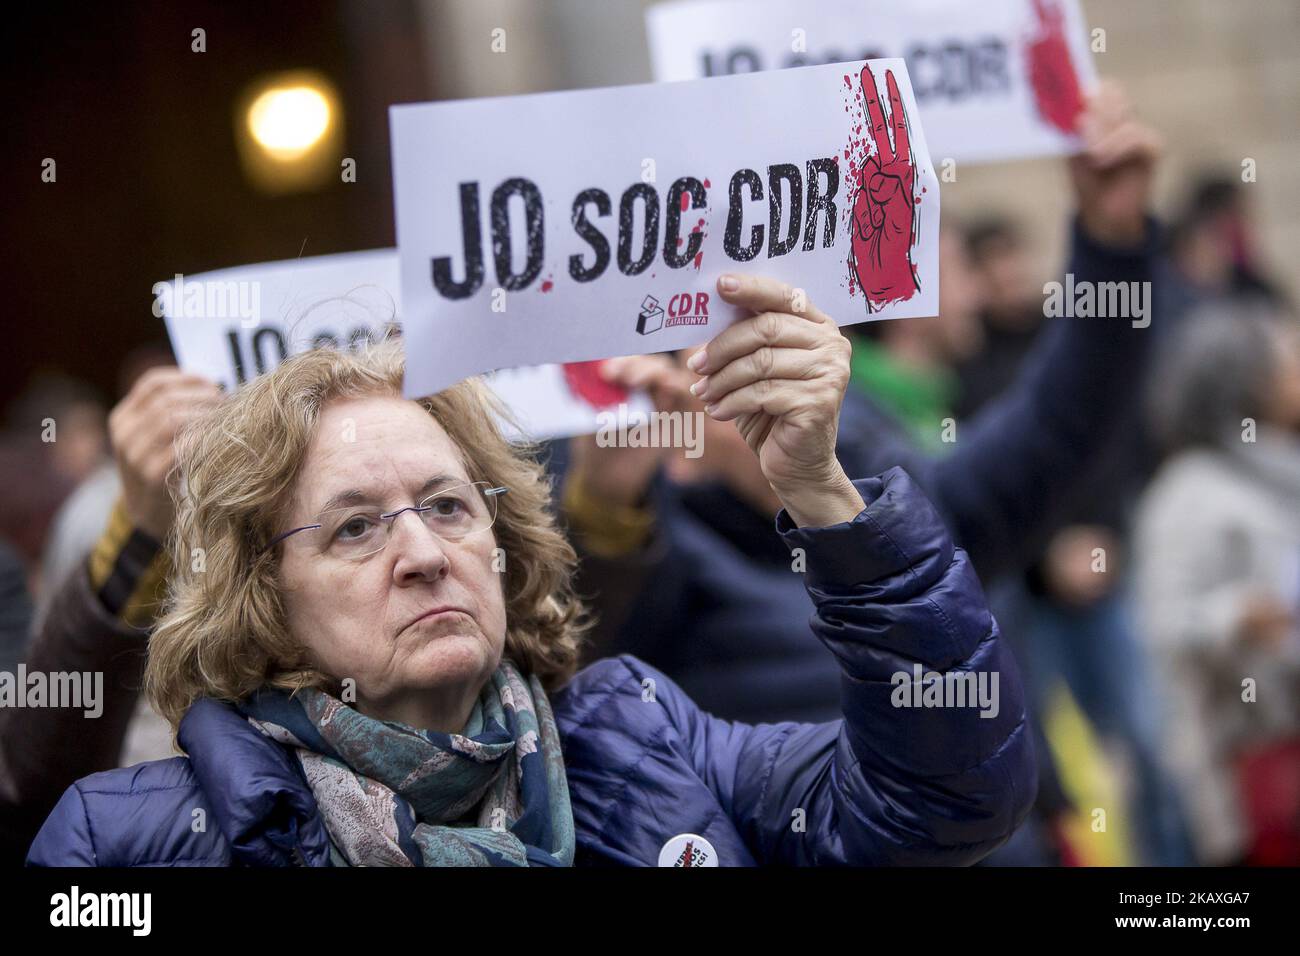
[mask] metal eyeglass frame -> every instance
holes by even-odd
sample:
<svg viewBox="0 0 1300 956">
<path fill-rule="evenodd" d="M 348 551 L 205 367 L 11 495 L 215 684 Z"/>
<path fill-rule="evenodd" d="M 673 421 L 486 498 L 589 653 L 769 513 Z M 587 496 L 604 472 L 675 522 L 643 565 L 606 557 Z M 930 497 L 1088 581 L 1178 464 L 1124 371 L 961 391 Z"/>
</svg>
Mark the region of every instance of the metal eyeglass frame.
<svg viewBox="0 0 1300 956">
<path fill-rule="evenodd" d="M 375 551 L 363 556 L 368 557 L 372 554 L 378 553 L 386 547 L 391 534 L 392 522 L 396 517 L 407 511 L 421 513 L 432 510 L 432 506 L 424 506 L 423 502 L 427 502 L 458 488 L 488 484 L 487 482 L 466 482 L 429 495 L 419 504 L 404 507 L 389 513 L 382 513 L 377 517 L 388 522 L 383 545 Z M 295 534 L 305 531 L 321 529 L 324 525 L 317 523 L 288 530 L 275 537 L 259 552 L 263 554 L 270 551 L 281 542 Z M 486 498 L 507 493 L 509 489 L 503 485 L 482 489 L 482 495 Z M 493 513 L 493 522 L 481 530 L 486 530 L 495 524 L 495 513 Z"/>
</svg>

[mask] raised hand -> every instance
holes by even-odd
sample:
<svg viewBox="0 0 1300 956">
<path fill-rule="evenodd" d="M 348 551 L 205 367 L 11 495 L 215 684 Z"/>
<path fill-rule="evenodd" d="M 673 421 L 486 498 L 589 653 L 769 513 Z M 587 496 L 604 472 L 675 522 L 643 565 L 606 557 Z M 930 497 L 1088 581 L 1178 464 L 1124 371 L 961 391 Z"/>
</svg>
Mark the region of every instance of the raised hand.
<svg viewBox="0 0 1300 956">
<path fill-rule="evenodd" d="M 1038 111 L 1043 120 L 1065 133 L 1076 132 L 1079 115 L 1083 108 L 1083 98 L 1065 37 L 1063 12 L 1054 0 L 1032 0 L 1038 29 L 1029 40 L 1025 51 L 1029 78 Z"/>
<path fill-rule="evenodd" d="M 182 429 L 220 400 L 221 392 L 216 384 L 200 376 L 186 373 L 174 367 L 156 367 L 145 372 L 109 415 L 110 437 L 121 481 L 126 510 L 135 527 L 160 541 L 164 540 L 173 520 L 173 504 L 169 489 L 175 458 L 175 439 Z"/>
<path fill-rule="evenodd" d="M 896 82 L 891 70 L 886 72 L 886 82 L 890 103 L 890 117 L 886 119 L 870 66 L 863 66 L 860 77 L 875 152 L 866 159 L 861 170 L 853 208 L 852 251 L 854 272 L 872 312 L 890 303 L 910 299 L 918 287 L 911 256 L 915 218 L 915 170 L 910 145 L 907 120 Z M 889 125 L 894 129 L 893 145 L 889 136 Z"/>
<path fill-rule="evenodd" d="M 688 368 L 702 377 L 690 390 L 705 403 L 705 412 L 718 421 L 734 420 L 749 447 L 756 453 L 764 476 L 793 519 L 800 525 L 822 525 L 851 520 L 863 509 L 862 500 L 838 463 L 836 448 L 839 414 L 849 376 L 850 345 L 831 319 L 782 282 L 759 276 L 722 276 L 717 287 L 725 301 L 753 310 L 754 316 L 736 321 L 689 359 Z"/>
<path fill-rule="evenodd" d="M 1104 82 L 1090 99 L 1079 123 L 1083 150 L 1069 161 L 1082 228 L 1095 240 L 1112 245 L 1135 245 L 1143 240 L 1155 167 L 1162 149 L 1160 135 L 1136 118 L 1122 89 L 1110 82 Z"/>
</svg>

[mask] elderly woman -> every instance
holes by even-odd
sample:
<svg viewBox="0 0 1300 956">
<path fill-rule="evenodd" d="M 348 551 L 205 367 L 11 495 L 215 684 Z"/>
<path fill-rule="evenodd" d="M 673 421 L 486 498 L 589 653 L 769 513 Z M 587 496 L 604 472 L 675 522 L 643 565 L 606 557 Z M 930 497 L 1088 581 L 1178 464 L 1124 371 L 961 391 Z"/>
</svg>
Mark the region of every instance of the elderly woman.
<svg viewBox="0 0 1300 956">
<path fill-rule="evenodd" d="M 537 462 L 503 440 L 483 386 L 469 381 L 417 402 L 403 399 L 401 354 L 385 345 L 360 356 L 317 350 L 294 358 L 231 398 L 183 442 L 172 602 L 152 641 L 146 688 L 187 756 L 94 775 L 70 787 L 30 848 L 29 863 L 43 865 L 669 865 L 972 863 L 1010 836 L 1031 803 L 1036 785 L 1017 678 L 969 565 L 928 503 L 900 470 L 852 483 L 834 458 L 837 419 L 848 375 L 849 345 L 829 318 L 776 281 L 727 276 L 718 283 L 721 296 L 756 313 L 721 332 L 691 363 L 711 417 L 737 423 L 783 508 L 776 525 L 817 606 L 811 629 L 843 667 L 844 719 L 824 724 L 736 724 L 703 714 L 669 679 L 632 657 L 603 660 L 573 676 L 584 615 L 569 585 L 575 555 L 552 520 L 547 482 Z"/>
</svg>

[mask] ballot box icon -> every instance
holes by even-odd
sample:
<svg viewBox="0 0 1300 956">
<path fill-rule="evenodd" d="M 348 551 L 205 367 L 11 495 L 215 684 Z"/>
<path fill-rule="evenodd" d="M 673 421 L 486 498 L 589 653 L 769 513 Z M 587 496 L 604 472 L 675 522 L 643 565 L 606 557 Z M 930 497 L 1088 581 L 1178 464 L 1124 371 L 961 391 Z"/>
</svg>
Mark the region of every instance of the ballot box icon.
<svg viewBox="0 0 1300 956">
<path fill-rule="evenodd" d="M 664 323 L 664 310 L 652 295 L 647 295 L 643 301 L 637 324 L 638 333 L 645 335 L 661 329 Z"/>
</svg>

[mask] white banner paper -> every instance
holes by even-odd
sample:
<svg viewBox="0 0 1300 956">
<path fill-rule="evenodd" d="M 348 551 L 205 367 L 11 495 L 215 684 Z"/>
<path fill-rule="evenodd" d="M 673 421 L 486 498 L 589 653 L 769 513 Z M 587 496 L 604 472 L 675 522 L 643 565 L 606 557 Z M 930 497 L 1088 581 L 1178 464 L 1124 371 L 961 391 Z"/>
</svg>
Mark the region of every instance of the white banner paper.
<svg viewBox="0 0 1300 956">
<path fill-rule="evenodd" d="M 716 296 L 716 279 L 724 272 L 761 273 L 789 282 L 839 323 L 937 314 L 939 197 L 937 183 L 904 64 L 896 59 L 678 83 L 395 107 L 390 110 L 409 395 L 431 392 L 472 374 L 498 367 L 588 360 L 677 349 L 708 341 L 742 313 Z"/>
<path fill-rule="evenodd" d="M 154 284 L 155 314 L 164 317 L 173 348 L 182 369 L 209 377 L 229 390 L 271 369 L 288 356 L 318 345 L 355 347 L 369 341 L 377 342 L 400 326 L 399 268 L 397 250 L 385 249 L 252 265 L 181 277 Z M 530 438 L 540 440 L 596 432 L 599 412 L 626 402 L 630 413 L 641 414 L 652 408 L 646 395 L 630 395 L 600 379 L 593 362 L 502 370 L 485 378 Z M 511 438 L 520 435 L 507 425 Z"/>
<path fill-rule="evenodd" d="M 1075 122 L 1084 96 L 1096 83 L 1086 24 L 1076 0 L 702 0 L 687 0 L 648 7 L 646 15 L 654 77 L 665 82 L 878 57 L 905 58 L 934 160 L 942 169 L 946 160 L 971 163 L 1076 152 Z"/>
</svg>

